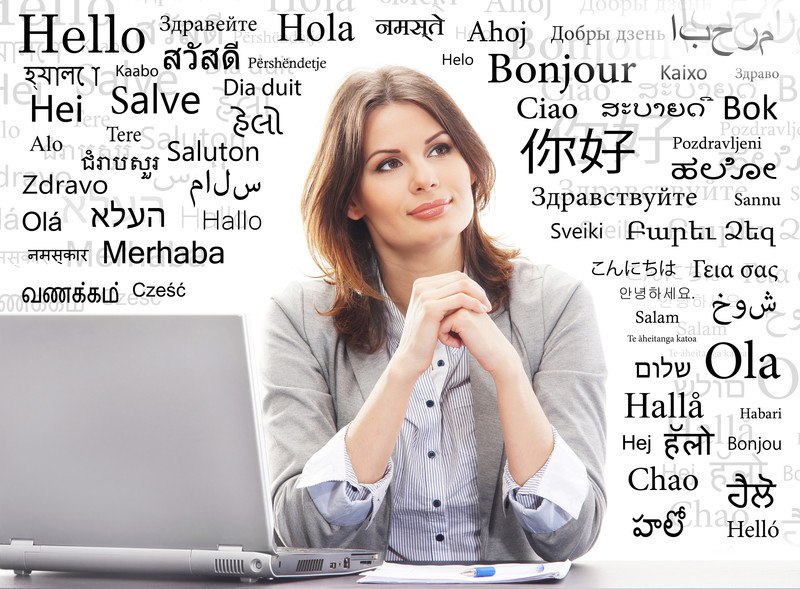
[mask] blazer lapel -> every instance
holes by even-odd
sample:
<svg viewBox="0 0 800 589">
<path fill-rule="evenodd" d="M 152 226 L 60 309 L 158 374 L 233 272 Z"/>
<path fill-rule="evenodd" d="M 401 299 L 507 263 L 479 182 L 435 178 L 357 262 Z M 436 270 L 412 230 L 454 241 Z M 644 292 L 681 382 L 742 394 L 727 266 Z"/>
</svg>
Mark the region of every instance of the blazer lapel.
<svg viewBox="0 0 800 589">
<path fill-rule="evenodd" d="M 495 384 L 491 375 L 482 368 L 475 358 L 470 355 L 470 375 L 477 450 L 477 469 L 481 522 L 481 530 L 484 535 L 488 534 L 491 513 L 499 479 L 502 471 L 504 450 L 503 435 L 499 417 Z M 496 325 L 509 340 L 511 339 L 511 325 L 507 309 L 493 316 Z M 484 538 L 482 549 L 486 550 L 486 539 Z"/>
<path fill-rule="evenodd" d="M 375 386 L 389 362 L 388 352 L 384 346 L 381 346 L 380 350 L 373 354 L 358 351 L 348 350 L 350 360 L 354 375 L 359 387 L 362 398 L 365 401 Z"/>
</svg>

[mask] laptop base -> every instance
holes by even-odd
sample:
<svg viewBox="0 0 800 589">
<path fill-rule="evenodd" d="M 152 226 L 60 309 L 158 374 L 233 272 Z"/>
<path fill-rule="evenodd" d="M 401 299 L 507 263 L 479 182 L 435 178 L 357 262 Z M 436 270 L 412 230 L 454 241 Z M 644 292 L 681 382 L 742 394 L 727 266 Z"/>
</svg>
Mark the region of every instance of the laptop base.
<svg viewBox="0 0 800 589">
<path fill-rule="evenodd" d="M 227 546 L 217 550 L 150 549 L 132 548 L 57 546 L 41 546 L 25 540 L 14 540 L 8 545 L 0 545 L 0 568 L 13 570 L 16 575 L 27 576 L 33 571 L 106 572 L 111 571 L 129 574 L 163 574 L 237 577 L 243 582 L 253 582 L 263 579 L 294 577 L 311 577 L 350 574 L 377 567 L 382 562 L 379 553 L 368 551 L 340 549 L 315 549 L 306 554 L 293 550 L 274 555 L 258 552 L 244 551 L 240 548 Z"/>
</svg>

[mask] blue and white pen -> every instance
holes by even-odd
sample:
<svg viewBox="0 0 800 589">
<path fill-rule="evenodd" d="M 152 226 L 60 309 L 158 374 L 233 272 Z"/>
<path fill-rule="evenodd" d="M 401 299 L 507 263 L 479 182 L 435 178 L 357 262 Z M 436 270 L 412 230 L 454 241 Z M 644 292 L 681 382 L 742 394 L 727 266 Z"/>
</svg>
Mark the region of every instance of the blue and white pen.
<svg viewBox="0 0 800 589">
<path fill-rule="evenodd" d="M 465 570 L 461 572 L 461 575 L 477 578 L 480 577 L 491 577 L 496 575 L 496 569 L 492 566 L 477 566 Z M 536 572 L 544 572 L 544 565 L 533 565 Z"/>
<path fill-rule="evenodd" d="M 465 570 L 461 572 L 461 575 L 472 577 L 491 577 L 495 575 L 496 571 L 495 567 L 491 566 L 477 566 Z"/>
</svg>

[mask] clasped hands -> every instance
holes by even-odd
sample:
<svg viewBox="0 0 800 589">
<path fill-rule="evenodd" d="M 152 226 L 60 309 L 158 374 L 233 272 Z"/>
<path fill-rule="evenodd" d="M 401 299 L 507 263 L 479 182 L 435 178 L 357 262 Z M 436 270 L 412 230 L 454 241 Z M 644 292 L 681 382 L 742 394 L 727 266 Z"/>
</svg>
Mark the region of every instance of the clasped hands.
<svg viewBox="0 0 800 589">
<path fill-rule="evenodd" d="M 404 328 L 398 348 L 391 361 L 418 375 L 430 368 L 437 341 L 451 347 L 465 346 L 483 368 L 496 377 L 500 371 L 510 370 L 519 359 L 515 350 L 490 317 L 491 304 L 482 287 L 463 272 L 452 272 L 418 279 L 414 283 L 405 319 Z"/>
</svg>

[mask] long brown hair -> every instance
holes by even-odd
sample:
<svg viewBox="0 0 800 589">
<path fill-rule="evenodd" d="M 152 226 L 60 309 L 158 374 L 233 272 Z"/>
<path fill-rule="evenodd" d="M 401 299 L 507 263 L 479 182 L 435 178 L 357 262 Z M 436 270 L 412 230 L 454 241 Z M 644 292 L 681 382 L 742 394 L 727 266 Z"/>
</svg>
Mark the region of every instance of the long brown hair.
<svg viewBox="0 0 800 589">
<path fill-rule="evenodd" d="M 495 179 L 495 167 L 483 142 L 450 96 L 432 79 L 414 70 L 402 67 L 387 67 L 371 72 L 360 72 L 349 76 L 336 93 L 328 113 L 319 149 L 310 169 L 301 205 L 309 248 L 314 260 L 335 287 L 335 300 L 331 309 L 324 314 L 333 316 L 336 328 L 349 347 L 374 353 L 386 340 L 386 322 L 383 298 L 378 290 L 378 271 L 369 234 L 363 219 L 355 222 L 347 217 L 349 203 L 358 186 L 364 164 L 364 130 L 368 115 L 378 107 L 393 103 L 411 103 L 423 109 L 438 122 L 452 139 L 474 176 L 472 187 L 475 211 L 471 221 L 461 234 L 465 265 L 485 290 L 495 309 L 507 304 L 510 293 L 508 283 L 513 270 L 511 260 L 519 251 L 502 248 L 481 228 L 478 214 L 488 203 Z"/>
</svg>

